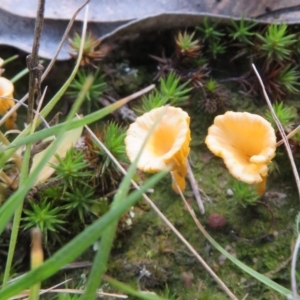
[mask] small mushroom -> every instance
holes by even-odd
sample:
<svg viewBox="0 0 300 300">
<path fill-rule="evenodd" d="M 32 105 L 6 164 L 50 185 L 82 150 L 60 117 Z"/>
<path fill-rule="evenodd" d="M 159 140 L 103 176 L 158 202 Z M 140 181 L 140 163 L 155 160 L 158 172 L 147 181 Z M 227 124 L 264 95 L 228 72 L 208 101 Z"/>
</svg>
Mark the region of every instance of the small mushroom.
<svg viewBox="0 0 300 300">
<path fill-rule="evenodd" d="M 268 165 L 275 156 L 276 146 L 276 137 L 275 132 L 271 124 L 261 116 L 245 112 L 235 112 L 229 111 L 224 114 L 216 117 L 212 126 L 208 129 L 208 133 L 205 142 L 209 149 L 217 156 L 223 158 L 224 162 L 230 173 L 232 175 L 239 180 L 249 184 L 256 184 L 258 193 L 263 194 L 265 190 L 265 186 L 268 169 Z"/>
<path fill-rule="evenodd" d="M 13 98 L 14 87 L 12 82 L 4 77 L 0 77 L 0 97 L 2 97 Z M 10 99 L 2 98 L 3 99 L 0 98 L 0 115 L 2 115 L 6 114 L 9 110 L 11 108 L 15 105 L 14 100 Z M 15 112 L 6 120 L 5 125 L 7 129 L 11 129 L 15 128 L 15 121 L 17 117 L 17 113 Z"/>
<path fill-rule="evenodd" d="M 189 125 L 190 119 L 187 113 L 180 108 L 169 106 L 163 106 L 152 110 L 137 118 L 135 122 L 130 125 L 126 135 L 125 142 L 127 155 L 130 161 L 134 161 L 148 133 L 159 117 L 163 114 L 147 143 L 137 165 L 138 169 L 149 173 L 157 172 L 170 166 L 173 176 L 182 192 L 185 187 L 185 177 L 187 173 L 187 158 L 190 149 L 189 144 L 191 139 Z M 172 186 L 175 192 L 178 192 L 176 183 L 173 183 Z"/>
</svg>

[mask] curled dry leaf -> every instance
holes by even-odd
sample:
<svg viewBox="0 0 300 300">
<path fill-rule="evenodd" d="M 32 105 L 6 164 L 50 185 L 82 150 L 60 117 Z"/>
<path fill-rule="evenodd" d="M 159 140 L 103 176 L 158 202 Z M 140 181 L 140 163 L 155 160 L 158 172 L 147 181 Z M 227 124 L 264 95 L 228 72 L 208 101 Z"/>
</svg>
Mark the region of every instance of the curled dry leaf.
<svg viewBox="0 0 300 300">
<path fill-rule="evenodd" d="M 81 135 L 83 130 L 83 127 L 79 127 L 72 130 L 65 132 L 61 143 L 58 148 L 56 152 L 56 154 L 58 154 L 60 158 L 64 159 L 67 152 L 70 148 L 74 147 Z M 39 175 L 35 184 L 35 186 L 44 182 L 51 177 L 55 170 L 49 165 L 49 163 L 56 164 L 58 164 L 58 162 L 54 154 L 49 161 L 41 171 Z M 30 173 L 36 168 L 40 161 L 42 161 L 48 148 L 46 148 L 46 149 L 35 155 L 33 158 L 32 164 L 31 168 Z M 46 142 L 47 140 L 51 140 L 51 137 L 46 139 L 42 142 Z"/>
</svg>

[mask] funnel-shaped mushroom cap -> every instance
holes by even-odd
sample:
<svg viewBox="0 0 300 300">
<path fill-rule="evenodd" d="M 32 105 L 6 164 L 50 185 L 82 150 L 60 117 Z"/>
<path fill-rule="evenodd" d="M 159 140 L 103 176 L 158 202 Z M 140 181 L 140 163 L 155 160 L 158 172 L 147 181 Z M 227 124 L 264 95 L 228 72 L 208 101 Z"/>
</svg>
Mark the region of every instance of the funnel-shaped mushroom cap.
<svg viewBox="0 0 300 300">
<path fill-rule="evenodd" d="M 4 77 L 0 77 L 0 96 L 6 97 L 13 98 L 14 87 L 12 82 Z M 3 115 L 12 107 L 14 106 L 14 100 L 10 99 L 0 99 L 0 114 Z M 8 129 L 13 129 L 15 125 L 15 122 L 17 115 L 16 111 L 6 120 L 5 124 Z"/>
<path fill-rule="evenodd" d="M 258 115 L 245 112 L 233 112 L 229 111 L 222 115 L 216 117 L 213 124 L 209 129 L 205 142 L 209 149 L 217 156 L 222 157 L 230 173 L 237 179 L 250 184 L 261 183 L 267 174 L 268 168 L 267 166 L 275 155 L 276 147 L 276 138 L 274 129 L 269 122 L 262 117 Z"/>
<path fill-rule="evenodd" d="M 156 172 L 164 169 L 168 166 L 173 170 L 177 171 L 178 175 L 184 178 L 187 172 L 187 157 L 189 153 L 189 144 L 191 139 L 189 125 L 190 119 L 187 113 L 180 108 L 177 108 L 169 106 L 163 106 L 165 107 L 156 108 L 137 118 L 135 122 L 129 126 L 125 140 L 127 155 L 131 162 L 135 159 L 147 135 L 151 128 L 163 113 L 163 115 L 154 130 L 146 145 L 142 154 L 138 162 L 138 169 L 147 172 Z"/>
</svg>

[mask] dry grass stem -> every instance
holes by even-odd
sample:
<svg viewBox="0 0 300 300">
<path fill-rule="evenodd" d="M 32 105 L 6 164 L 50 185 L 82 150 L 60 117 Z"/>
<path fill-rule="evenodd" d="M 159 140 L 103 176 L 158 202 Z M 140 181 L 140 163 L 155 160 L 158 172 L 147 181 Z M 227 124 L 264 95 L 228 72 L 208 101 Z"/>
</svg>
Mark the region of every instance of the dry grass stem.
<svg viewBox="0 0 300 300">
<path fill-rule="evenodd" d="M 283 139 L 283 144 L 284 142 L 285 146 L 292 168 L 296 182 L 299 198 L 300 200 L 300 180 L 298 172 L 290 146 L 286 135 L 283 127 L 276 115 L 273 108 L 270 100 L 268 96 L 265 88 L 261 78 L 254 64 L 252 64 L 252 66 L 261 85 L 263 92 L 265 98 L 270 111 L 274 120 L 275 121 L 278 128 Z"/>
<path fill-rule="evenodd" d="M 300 125 L 298 126 L 294 129 L 287 135 L 286 136 L 287 139 L 290 139 L 291 138 L 300 131 Z M 283 144 L 284 142 L 283 138 L 282 141 L 281 139 L 278 143 L 277 141 L 276 147 L 277 147 Z"/>
<path fill-rule="evenodd" d="M 17 295 L 10 298 L 8 299 L 11 300 L 18 300 L 16 299 L 28 300 L 29 290 L 24 290 L 24 291 Z M 53 286 L 48 289 L 44 289 L 40 290 L 40 295 L 47 293 L 47 292 L 52 290 L 59 286 L 60 286 L 74 279 L 72 278 L 70 278 L 66 280 Z M 26 297 L 28 298 L 23 298 Z"/>
<path fill-rule="evenodd" d="M 42 30 L 43 28 L 44 20 L 45 0 L 39 0 L 35 25 L 33 46 L 32 47 L 32 53 L 27 56 L 26 60 L 29 71 L 29 88 L 28 95 L 29 93 L 28 100 L 27 121 L 28 125 L 32 120 L 33 116 L 34 99 L 37 103 L 40 99 L 41 95 L 41 78 L 43 67 L 39 62 L 39 57 L 38 55 Z"/>
<path fill-rule="evenodd" d="M 21 101 L 23 100 L 18 100 L 13 98 L 0 96 L 0 100 L 3 99 L 8 99 L 12 100 L 17 103 L 13 108 L 12 108 L 7 112 L 13 111 L 11 110 L 15 111 L 16 109 L 13 110 L 14 107 L 18 105 L 18 107 L 22 106 L 28 109 L 28 105 L 23 102 Z M 43 116 L 39 113 L 38 112 L 38 116 L 41 120 L 45 127 L 49 128 L 50 127 L 48 123 Z M 1 118 L 0 123 L 3 124 L 5 122 L 10 115 L 10 114 L 7 113 Z M 10 130 L 5 132 L 5 136 L 8 133 L 12 132 L 15 130 Z M 36 113 L 36 110 L 33 110 L 33 113 Z M 20 131 L 17 132 L 20 133 Z"/>
<path fill-rule="evenodd" d="M 78 294 L 83 294 L 85 290 L 75 289 L 71 289 L 67 288 L 63 289 L 57 289 L 57 287 L 62 285 L 74 279 L 70 278 L 66 280 L 47 289 L 41 289 L 39 295 L 41 295 L 49 293 L 59 293 Z M 99 298 L 103 298 L 104 296 L 109 297 L 111 297 L 119 299 L 128 299 L 127 295 L 118 294 L 114 293 L 108 293 L 100 291 L 98 291 L 97 294 Z M 9 300 L 18 300 L 16 299 L 28 300 L 29 290 L 26 290 L 21 293 L 15 296 L 10 298 Z"/>
<path fill-rule="evenodd" d="M 191 166 L 189 162 L 190 161 L 187 161 L 188 169 L 188 178 L 197 203 L 200 211 L 202 215 L 205 214 L 205 210 L 201 197 L 199 189 L 199 187 L 192 171 Z"/>
<path fill-rule="evenodd" d="M 45 70 L 42 75 L 42 81 L 43 81 L 51 70 L 53 66 L 62 47 L 64 43 L 67 38 L 70 31 L 74 23 L 75 19 L 78 14 L 90 1 L 91 0 L 87 0 L 76 10 L 72 17 L 70 21 L 59 44 L 54 56 Z"/>
<path fill-rule="evenodd" d="M 40 98 L 40 100 L 38 104 L 38 106 L 35 112 L 33 121 L 32 132 L 33 133 L 36 128 L 38 118 L 40 114 L 40 112 L 43 102 L 44 101 L 47 90 L 47 87 L 45 87 L 44 91 Z"/>
<path fill-rule="evenodd" d="M 300 197 L 300 181 L 298 172 L 290 146 L 286 135 L 283 127 L 276 115 L 273 108 L 270 100 L 267 94 L 265 87 L 261 78 L 254 64 L 252 64 L 252 66 L 259 81 L 263 91 L 264 96 L 271 113 L 274 120 L 280 132 L 290 161 L 296 182 L 298 193 L 299 199 Z M 296 265 L 297 255 L 300 244 L 300 237 L 298 234 L 297 242 L 294 249 L 294 252 L 292 260 L 291 273 L 291 284 L 293 295 L 293 299 L 298 299 L 297 287 L 296 270 Z"/>
</svg>

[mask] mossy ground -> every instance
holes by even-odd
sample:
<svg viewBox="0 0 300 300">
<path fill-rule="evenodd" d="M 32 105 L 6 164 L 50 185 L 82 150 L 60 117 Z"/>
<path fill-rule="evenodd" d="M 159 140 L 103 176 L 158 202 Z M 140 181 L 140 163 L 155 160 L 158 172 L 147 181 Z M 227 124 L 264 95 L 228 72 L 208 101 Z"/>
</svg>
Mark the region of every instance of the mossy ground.
<svg viewBox="0 0 300 300">
<path fill-rule="evenodd" d="M 289 288 L 291 247 L 294 239 L 293 232 L 295 217 L 297 213 L 298 200 L 287 156 L 283 152 L 279 157 L 280 174 L 276 176 L 271 174 L 268 179 L 267 193 L 258 205 L 245 208 L 235 205 L 226 192 L 228 188 L 232 187 L 232 180 L 222 160 L 213 156 L 203 142 L 208 127 L 211 123 L 211 118 L 199 113 L 194 113 L 190 111 L 193 136 L 191 147 L 191 158 L 193 171 L 200 188 L 204 191 L 208 198 L 203 196 L 206 212 L 204 216 L 200 214 L 196 204 L 192 197 L 192 191 L 188 188 L 184 193 L 194 209 L 200 222 L 204 225 L 211 236 L 223 247 L 240 260 L 255 270 L 266 275 L 281 284 Z M 120 242 L 120 247 L 113 252 L 108 272 L 126 282 L 131 279 L 134 284 L 143 266 L 152 274 L 148 277 L 144 277 L 140 284 L 142 289 L 154 290 L 162 295 L 167 286 L 176 299 L 228 299 L 201 265 L 154 212 L 142 203 L 135 208 L 135 217 L 133 227 Z M 195 248 L 198 252 L 225 283 L 239 298 L 243 298 L 248 293 L 248 299 L 285 299 L 276 292 L 271 290 L 242 271 L 224 257 L 208 243 L 194 223 L 179 196 L 171 190 L 171 178 L 166 178 L 155 187 L 154 192 L 150 196 L 159 208 Z M 227 219 L 227 226 L 218 230 L 209 227 L 208 218 L 211 213 L 219 213 Z M 247 102 L 249 107 L 253 106 L 252 100 L 243 98 L 243 106 Z"/>
<path fill-rule="evenodd" d="M 190 157 L 193 171 L 200 188 L 204 193 L 202 197 L 206 211 L 205 215 L 200 214 L 190 188 L 186 188 L 185 195 L 195 211 L 199 220 L 214 239 L 223 247 L 240 260 L 255 270 L 266 275 L 283 286 L 290 288 L 290 260 L 293 243 L 295 239 L 293 231 L 296 216 L 299 210 L 299 201 L 289 161 L 282 145 L 275 159 L 278 164 L 280 173 L 273 173 L 268 177 L 267 192 L 260 204 L 244 208 L 235 204 L 231 197 L 227 195 L 227 189 L 232 188 L 232 180 L 222 160 L 212 155 L 204 143 L 208 128 L 217 114 L 204 113 L 199 107 L 199 101 L 202 96 L 201 91 L 197 90 L 184 108 L 191 116 L 192 141 Z M 228 299 L 203 267 L 147 204 L 142 200 L 134 208 L 133 224 L 117 236 L 108 267 L 107 273 L 119 280 L 143 290 L 153 291 L 167 298 L 185 300 Z M 285 299 L 281 295 L 262 284 L 242 271 L 211 246 L 197 228 L 180 198 L 171 188 L 171 178 L 166 178 L 155 186 L 154 192 L 149 195 L 158 207 L 184 236 L 237 297 L 241 299 L 248 294 L 247 299 Z M 149 83 L 155 70 L 154 65 L 138 46 L 147 44 L 135 41 L 114 66 L 117 71 L 114 78 L 114 86 L 120 94 L 134 92 L 141 86 Z M 226 104 L 223 110 L 246 111 L 262 115 L 266 108 L 263 102 L 257 103 L 251 98 L 240 94 L 238 87 L 229 85 L 223 86 L 222 97 Z M 208 218 L 211 213 L 223 214 L 227 221 L 227 225 L 217 231 L 209 226 Z M 228 68 L 227 64 L 222 71 L 222 61 L 217 61 L 218 70 L 217 74 L 226 74 Z M 126 66 L 138 71 L 119 75 L 118 65 L 122 71 Z M 155 39 L 151 40 L 159 50 L 154 49 L 152 54 L 161 50 L 160 39 Z M 152 273 L 137 282 L 143 268 Z M 89 273 L 87 268 L 84 272 L 76 271 L 75 278 L 79 277 L 79 273 Z M 93 251 L 87 255 L 89 260 L 92 260 Z M 173 33 L 168 33 L 169 38 L 173 38 Z M 137 54 L 134 61 L 129 61 Z"/>
</svg>

